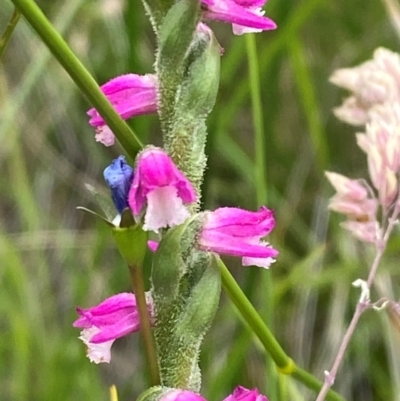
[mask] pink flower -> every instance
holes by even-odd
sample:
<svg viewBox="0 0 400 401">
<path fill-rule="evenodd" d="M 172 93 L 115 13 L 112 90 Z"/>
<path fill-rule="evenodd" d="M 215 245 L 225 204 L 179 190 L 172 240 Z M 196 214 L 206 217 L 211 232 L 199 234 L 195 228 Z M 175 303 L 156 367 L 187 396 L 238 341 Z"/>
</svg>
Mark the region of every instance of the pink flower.
<svg viewBox="0 0 400 401">
<path fill-rule="evenodd" d="M 224 399 L 223 401 L 268 401 L 267 397 L 259 393 L 258 389 L 255 388 L 251 390 L 245 388 L 241 386 L 239 386 L 234 389 L 233 393 Z"/>
<path fill-rule="evenodd" d="M 90 308 L 85 309 L 78 307 L 77 311 L 80 316 L 73 324 L 74 327 L 83 329 L 79 338 L 87 345 L 88 349 L 87 354 L 91 362 L 100 363 L 104 362 L 109 363 L 111 358 L 110 349 L 115 340 L 132 332 L 137 332 L 140 328 L 140 322 L 137 308 L 135 295 L 131 293 L 120 293 L 106 299 L 98 305 Z M 152 315 L 152 301 L 150 295 L 146 293 L 148 310 Z"/>
<path fill-rule="evenodd" d="M 276 28 L 276 24 L 270 19 L 264 16 L 264 12 L 261 7 L 265 4 L 266 0 L 201 0 L 201 3 L 205 18 L 227 22 L 232 24 L 234 34 L 239 35 L 250 32 L 259 32 L 265 30 L 272 30 Z"/>
<path fill-rule="evenodd" d="M 190 182 L 176 166 L 164 150 L 157 148 L 148 148 L 141 153 L 137 159 L 135 174 L 129 194 L 128 198 L 128 202 L 136 218 L 140 216 L 146 205 L 143 229 L 158 232 L 159 228 L 166 227 L 170 227 L 181 224 L 190 216 L 189 212 L 184 204 L 192 203 L 196 201 L 196 194 L 195 190 Z"/>
<path fill-rule="evenodd" d="M 252 212 L 237 208 L 231 208 L 227 207 L 218 209 L 213 212 L 205 212 L 205 219 L 202 230 L 199 237 L 199 245 L 203 250 L 208 251 L 242 257 L 242 265 L 247 266 L 254 265 L 267 268 L 275 261 L 278 252 L 267 243 L 260 240 L 270 233 L 274 227 L 275 223 L 273 212 L 265 207 L 261 207 L 257 212 Z"/>
<path fill-rule="evenodd" d="M 188 390 L 176 389 L 170 389 L 172 390 L 168 392 L 159 399 L 159 401 L 207 401 L 199 394 Z"/>
<path fill-rule="evenodd" d="M 235 388 L 234 392 L 222 401 L 268 401 L 267 397 L 259 393 L 258 389 L 254 389 L 250 390 L 245 388 L 241 386 Z M 188 390 L 176 389 L 171 389 L 167 392 L 158 400 L 161 401 L 207 401 L 199 394 Z"/>
<path fill-rule="evenodd" d="M 142 76 L 135 74 L 127 74 L 112 79 L 105 84 L 101 86 L 103 92 L 121 117 L 125 120 L 137 116 L 145 114 L 155 113 L 157 109 L 156 95 L 157 79 L 155 75 L 149 74 Z M 96 109 L 92 108 L 87 113 L 90 117 L 89 123 L 96 128 L 96 140 L 102 143 L 106 146 L 110 146 L 114 144 L 115 139 L 114 135 Z"/>
</svg>

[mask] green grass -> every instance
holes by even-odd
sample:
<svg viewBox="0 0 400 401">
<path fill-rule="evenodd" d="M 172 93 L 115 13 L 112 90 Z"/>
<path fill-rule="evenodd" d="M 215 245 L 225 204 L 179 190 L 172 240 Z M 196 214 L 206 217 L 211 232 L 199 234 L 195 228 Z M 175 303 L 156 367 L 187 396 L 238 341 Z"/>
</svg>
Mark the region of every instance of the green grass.
<svg viewBox="0 0 400 401">
<path fill-rule="evenodd" d="M 270 271 L 241 268 L 234 258 L 225 261 L 265 320 L 273 322 L 273 331 L 284 348 L 300 365 L 322 379 L 324 369 L 329 369 L 339 342 L 359 295 L 349 284 L 356 278 L 365 278 L 371 254 L 339 228 L 340 217 L 327 214 L 326 203 L 332 192 L 324 180 L 323 169 L 331 169 L 354 177 L 367 176 L 364 156 L 355 145 L 354 130 L 334 119 L 331 110 L 345 95 L 327 82 L 334 68 L 354 65 L 370 57 L 375 47 L 383 45 L 398 51 L 398 42 L 381 2 L 369 2 L 367 7 L 358 2 L 311 0 L 270 0 L 266 11 L 279 25 L 278 31 L 254 35 L 256 54 L 247 52 L 246 37 L 234 37 L 227 25 L 211 23 L 224 50 L 220 91 L 214 111 L 209 118 L 209 167 L 204 185 L 204 208 L 232 205 L 253 209 L 265 196 L 276 213 L 277 227 L 270 239 L 281 255 Z M 129 276 L 106 228 L 74 208 L 79 205 L 96 208 L 84 183 L 90 183 L 107 195 L 101 172 L 121 150 L 117 147 L 105 148 L 95 142 L 85 114 L 90 105 L 22 18 L 0 63 L 0 196 L 0 399 L 6 401 L 109 400 L 108 386 L 117 384 L 120 400 L 132 400 L 149 385 L 139 338 L 133 335 L 114 343 L 112 364 L 98 367 L 88 362 L 76 329 L 72 329 L 76 305 L 89 306 L 114 293 L 129 290 Z M 40 5 L 99 83 L 124 72 L 152 72 L 154 36 L 138 2 L 39 1 Z M 315 395 L 293 379 L 277 376 L 262 348 L 224 295 L 215 323 L 205 339 L 201 361 L 203 373 L 203 394 L 211 401 L 219 401 L 237 385 L 257 386 L 274 401 L 312 400 Z M 334 388 L 348 400 L 400 400 L 400 333 L 386 312 L 367 312 L 362 318 Z M 399 299 L 399 238 L 393 238 L 378 277 L 373 299 L 384 295 Z M 153 115 L 128 122 L 144 143 L 161 144 L 158 121 Z M 249 56 L 258 64 L 262 119 L 253 120 L 254 95 L 250 86 Z M 14 11 L 9 0 L 1 0 L 0 32 Z M 266 168 L 266 182 L 262 182 L 262 163 Z"/>
</svg>

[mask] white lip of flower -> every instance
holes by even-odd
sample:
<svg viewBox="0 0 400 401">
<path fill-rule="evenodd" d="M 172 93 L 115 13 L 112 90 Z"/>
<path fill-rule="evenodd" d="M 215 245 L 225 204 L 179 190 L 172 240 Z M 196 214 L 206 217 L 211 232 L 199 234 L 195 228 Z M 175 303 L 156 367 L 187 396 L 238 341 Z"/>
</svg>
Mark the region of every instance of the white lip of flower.
<svg viewBox="0 0 400 401">
<path fill-rule="evenodd" d="M 147 194 L 147 209 L 145 217 L 145 221 L 143 227 L 144 230 L 153 231 L 157 233 L 159 228 L 170 226 L 170 227 L 182 224 L 190 215 L 187 209 L 184 205 L 182 199 L 178 196 L 178 192 L 176 188 L 172 186 L 163 186 L 165 187 L 160 187 Z"/>
<path fill-rule="evenodd" d="M 111 357 L 111 347 L 114 341 L 114 340 L 107 341 L 103 343 L 97 344 L 91 343 L 90 341 L 93 336 L 102 330 L 94 326 L 87 329 L 82 330 L 79 339 L 81 339 L 87 347 L 87 356 L 91 362 L 98 364 L 101 363 L 110 363 Z"/>
</svg>

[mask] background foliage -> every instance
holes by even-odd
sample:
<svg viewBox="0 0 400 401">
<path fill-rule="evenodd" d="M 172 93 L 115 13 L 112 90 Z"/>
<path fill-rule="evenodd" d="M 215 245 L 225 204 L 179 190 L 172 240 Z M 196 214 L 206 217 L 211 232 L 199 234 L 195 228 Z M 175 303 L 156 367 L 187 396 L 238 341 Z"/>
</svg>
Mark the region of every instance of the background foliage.
<svg viewBox="0 0 400 401">
<path fill-rule="evenodd" d="M 101 172 L 119 152 L 118 146 L 107 148 L 95 143 L 85 112 L 90 106 L 24 21 L 20 22 L 0 66 L 0 375 L 1 401 L 109 400 L 108 387 L 115 382 L 119 390 L 120 400 L 133 400 L 148 384 L 138 335 L 121 339 L 114 345 L 112 364 L 98 367 L 87 361 L 77 330 L 72 328 L 76 305 L 89 306 L 114 293 L 129 290 L 129 276 L 106 228 L 74 208 L 79 205 L 97 208 L 84 184 L 89 183 L 107 195 Z M 365 278 L 371 253 L 338 227 L 340 217 L 328 215 L 326 207 L 331 192 L 322 173 L 327 168 L 355 177 L 367 176 L 365 158 L 355 145 L 355 130 L 335 120 L 330 109 L 339 104 L 344 94 L 327 82 L 335 68 L 355 65 L 370 57 L 378 45 L 397 50 L 399 45 L 382 3 L 377 1 L 271 0 L 266 13 L 278 23 L 278 31 L 256 34 L 264 124 L 268 205 L 276 210 L 277 226 L 271 241 L 282 254 L 270 271 L 240 268 L 235 259 L 225 261 L 266 320 L 273 322 L 273 331 L 286 350 L 299 364 L 323 379 L 323 369 L 329 369 L 359 294 L 349 285 L 355 278 Z M 257 208 L 254 156 L 254 132 L 245 37 L 234 37 L 228 25 L 211 24 L 224 50 L 220 93 L 209 121 L 209 165 L 204 186 L 204 208 L 232 205 L 253 209 Z M 155 39 L 139 1 L 85 0 L 38 2 L 100 84 L 124 72 L 151 73 Z M 201 363 L 204 375 L 203 394 L 210 400 L 216 401 L 229 394 L 235 385 L 257 386 L 274 401 L 313 399 L 314 395 L 293 380 L 277 376 L 263 351 L 224 296 L 214 326 L 205 339 Z M 400 319 L 386 312 L 367 312 L 362 318 L 334 387 L 349 400 L 400 400 Z M 373 299 L 384 295 L 399 299 L 399 238 L 394 238 L 378 275 Z M 148 115 L 129 122 L 145 143 L 161 144 L 157 117 Z M 0 0 L 0 32 L 13 11 L 9 0 Z"/>
</svg>

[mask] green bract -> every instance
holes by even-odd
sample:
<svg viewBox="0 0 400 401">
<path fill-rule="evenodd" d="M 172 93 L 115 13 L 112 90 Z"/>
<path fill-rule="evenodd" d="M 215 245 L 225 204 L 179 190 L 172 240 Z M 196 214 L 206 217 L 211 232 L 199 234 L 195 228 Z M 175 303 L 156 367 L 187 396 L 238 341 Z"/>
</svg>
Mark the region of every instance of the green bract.
<svg viewBox="0 0 400 401">
<path fill-rule="evenodd" d="M 198 364 L 199 350 L 201 342 L 213 319 L 217 309 L 221 288 L 219 271 L 213 254 L 196 250 L 195 243 L 198 230 L 198 222 L 191 221 L 181 226 L 171 229 L 163 238 L 155 255 L 152 271 L 152 295 L 154 302 L 156 317 L 155 335 L 158 349 L 158 357 L 161 376 L 161 382 L 163 386 L 186 389 L 198 392 L 200 388 L 201 380 Z"/>
</svg>

